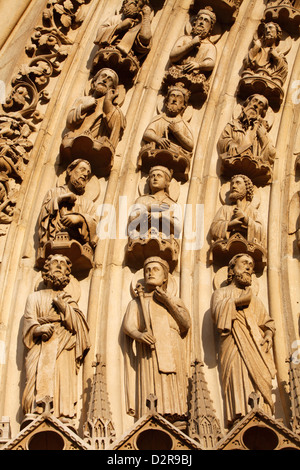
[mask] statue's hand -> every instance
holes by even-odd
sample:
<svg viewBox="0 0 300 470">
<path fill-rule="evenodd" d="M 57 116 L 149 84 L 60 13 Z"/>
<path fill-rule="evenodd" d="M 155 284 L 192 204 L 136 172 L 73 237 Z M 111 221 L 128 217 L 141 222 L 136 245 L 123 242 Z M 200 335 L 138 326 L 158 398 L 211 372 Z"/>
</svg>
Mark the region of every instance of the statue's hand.
<svg viewBox="0 0 300 470">
<path fill-rule="evenodd" d="M 154 292 L 154 298 L 158 301 L 164 305 L 165 305 L 168 303 L 169 299 L 169 297 L 165 290 L 161 287 L 157 286 Z"/>
<path fill-rule="evenodd" d="M 82 226 L 83 222 L 83 218 L 81 215 L 77 214 L 65 214 L 61 219 L 62 224 L 66 227 L 71 228 L 69 227 Z"/>
<path fill-rule="evenodd" d="M 271 331 L 267 331 L 261 343 L 261 346 L 267 345 L 265 347 L 265 351 L 266 353 L 270 351 L 272 347 L 273 343 L 272 333 Z"/>
<path fill-rule="evenodd" d="M 155 337 L 150 333 L 146 331 L 144 332 L 139 332 L 136 337 L 136 339 L 138 342 L 142 342 L 147 344 L 150 345 L 154 344 L 156 341 Z"/>
<path fill-rule="evenodd" d="M 189 73 L 195 70 L 199 70 L 199 63 L 195 61 L 189 61 L 183 68 L 184 71 L 188 73 Z"/>
<path fill-rule="evenodd" d="M 157 141 L 158 146 L 164 149 L 168 149 L 170 146 L 170 141 L 166 138 L 158 138 Z"/>
<path fill-rule="evenodd" d="M 147 5 L 144 5 L 142 9 L 142 15 L 145 16 L 150 16 L 151 12 L 151 8 Z"/>
<path fill-rule="evenodd" d="M 95 109 L 97 105 L 97 101 L 95 97 L 91 96 L 86 96 L 84 102 L 82 106 L 82 110 L 84 113 L 88 111 L 93 110 Z"/>
<path fill-rule="evenodd" d="M 42 340 L 45 341 L 49 340 L 53 334 L 54 330 L 54 325 L 51 323 L 47 323 L 36 327 L 34 331 L 34 336 L 37 337 L 41 337 L 42 335 Z"/>
<path fill-rule="evenodd" d="M 53 303 L 57 308 L 60 313 L 65 313 L 66 307 L 66 303 L 63 298 L 64 297 L 64 293 L 60 293 L 60 294 L 56 296 L 53 300 Z"/>
<path fill-rule="evenodd" d="M 77 198 L 75 194 L 71 192 L 67 193 L 58 197 L 58 203 L 59 205 L 64 204 L 74 204 Z"/>
</svg>

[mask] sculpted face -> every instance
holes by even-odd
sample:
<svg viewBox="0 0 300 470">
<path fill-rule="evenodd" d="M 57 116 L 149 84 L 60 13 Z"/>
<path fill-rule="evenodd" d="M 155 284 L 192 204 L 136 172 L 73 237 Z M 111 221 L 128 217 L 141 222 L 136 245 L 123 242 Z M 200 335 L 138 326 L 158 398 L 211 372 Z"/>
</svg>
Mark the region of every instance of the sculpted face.
<svg viewBox="0 0 300 470">
<path fill-rule="evenodd" d="M 68 265 L 64 256 L 60 255 L 54 255 L 50 262 L 49 267 L 49 274 L 54 277 L 58 279 L 66 275 L 68 271 Z"/>
<path fill-rule="evenodd" d="M 265 110 L 266 106 L 266 102 L 264 98 L 259 95 L 254 95 L 250 100 L 246 106 L 244 108 L 244 112 L 248 119 L 252 119 L 252 120 L 256 119 L 260 116 L 262 116 L 262 115 Z"/>
<path fill-rule="evenodd" d="M 107 69 L 103 69 L 99 74 L 97 78 L 93 83 L 94 93 L 96 97 L 100 97 L 105 95 L 109 89 L 115 88 L 115 77 L 113 72 Z"/>
<path fill-rule="evenodd" d="M 85 189 L 86 185 L 90 178 L 91 174 L 91 170 L 88 164 L 84 162 L 81 162 L 71 171 L 70 176 L 70 182 L 74 189 L 81 193 L 83 193 Z"/>
<path fill-rule="evenodd" d="M 194 35 L 198 35 L 202 38 L 204 38 L 208 36 L 210 32 L 212 26 L 212 22 L 211 18 L 208 14 L 202 13 L 197 17 L 192 32 Z"/>
<path fill-rule="evenodd" d="M 161 286 L 167 281 L 164 269 L 160 263 L 154 261 L 147 264 L 144 269 L 144 275 L 145 283 L 148 288 L 153 288 Z"/>
<path fill-rule="evenodd" d="M 123 3 L 122 11 L 125 17 L 133 18 L 137 16 L 140 11 L 139 1 L 129 0 L 128 0 Z"/>
<path fill-rule="evenodd" d="M 237 176 L 237 177 L 232 178 L 230 185 L 230 200 L 231 200 L 235 201 L 244 199 L 246 196 L 247 190 L 246 185 L 244 180 L 241 176 Z"/>
<path fill-rule="evenodd" d="M 234 274 L 234 278 L 236 282 L 237 285 L 242 287 L 246 286 L 250 286 L 252 282 L 252 276 L 254 269 L 254 263 L 251 257 L 247 255 L 243 255 L 237 259 L 233 270 Z"/>
<path fill-rule="evenodd" d="M 267 45 L 270 45 L 275 43 L 278 37 L 278 33 L 276 25 L 274 23 L 270 22 L 270 23 L 265 24 L 264 33 L 264 40 Z"/>
<path fill-rule="evenodd" d="M 167 99 L 166 106 L 168 113 L 169 116 L 175 116 L 179 114 L 184 110 L 185 106 L 185 100 L 183 94 L 180 90 L 172 90 L 169 94 Z"/>
<path fill-rule="evenodd" d="M 157 169 L 158 170 L 152 170 L 149 175 L 149 183 L 150 189 L 152 194 L 158 191 L 166 189 L 168 185 L 168 178 L 166 174 L 161 170 Z"/>
</svg>

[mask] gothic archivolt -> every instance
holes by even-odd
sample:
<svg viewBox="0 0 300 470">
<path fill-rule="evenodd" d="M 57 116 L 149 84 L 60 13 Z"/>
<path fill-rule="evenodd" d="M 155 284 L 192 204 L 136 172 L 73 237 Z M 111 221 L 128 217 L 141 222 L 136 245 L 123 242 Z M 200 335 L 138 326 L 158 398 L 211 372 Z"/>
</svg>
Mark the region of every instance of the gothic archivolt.
<svg viewBox="0 0 300 470">
<path fill-rule="evenodd" d="M 54 416 L 93 445 L 106 446 L 150 411 L 158 413 L 176 429 L 208 447 L 214 447 L 218 440 L 251 412 L 254 400 L 269 419 L 282 419 L 287 427 L 297 433 L 298 407 L 298 374 L 299 194 L 298 78 L 299 74 L 297 4 L 245 0 L 233 6 L 228 1 L 128 1 L 59 0 L 41 5 L 39 18 L 34 21 L 30 10 L 20 14 L 30 30 L 23 52 L 16 56 L 16 67 L 7 84 L 0 115 L 0 144 L 1 340 L 2 415 L 10 416 L 13 435 L 50 409 Z M 18 381 L 19 394 L 10 395 L 9 390 Z M 205 420 L 213 431 L 205 435 Z M 97 408 L 99 395 L 106 405 Z M 202 392 L 209 399 L 198 402 Z M 7 42 L 13 41 L 15 30 Z"/>
</svg>

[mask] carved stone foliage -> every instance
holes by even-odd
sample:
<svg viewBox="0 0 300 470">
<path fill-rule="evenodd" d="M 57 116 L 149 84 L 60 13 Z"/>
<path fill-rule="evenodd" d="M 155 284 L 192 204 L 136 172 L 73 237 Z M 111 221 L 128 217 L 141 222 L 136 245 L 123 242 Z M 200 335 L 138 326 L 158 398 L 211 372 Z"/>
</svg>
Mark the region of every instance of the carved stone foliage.
<svg viewBox="0 0 300 470">
<path fill-rule="evenodd" d="M 67 256 L 72 262 L 72 272 L 87 272 L 93 265 L 93 253 L 98 240 L 96 232 L 97 222 L 96 208 L 92 199 L 89 198 L 87 186 L 92 177 L 91 168 L 89 162 L 78 158 L 67 167 L 66 178 L 65 184 L 59 185 L 49 190 L 45 196 L 40 213 L 39 220 L 38 236 L 39 240 L 37 266 L 42 267 L 45 260 L 50 254 L 60 253 Z"/>
<path fill-rule="evenodd" d="M 100 26 L 94 42 L 99 48 L 93 60 L 92 72 L 94 73 L 101 68 L 105 67 L 112 68 L 124 79 L 124 83 L 127 87 L 131 86 L 140 68 L 142 62 L 150 50 L 152 43 L 151 20 L 152 22 L 152 11 L 147 0 L 134 1 L 124 0 L 119 13 L 106 19 Z"/>
<path fill-rule="evenodd" d="M 223 206 L 219 209 L 214 218 L 210 230 L 211 238 L 212 238 L 210 254 L 210 259 L 215 263 L 221 265 L 227 264 L 233 256 L 239 253 L 247 253 L 252 256 L 255 261 L 256 268 L 263 268 L 266 263 L 266 232 L 264 222 L 259 212 L 260 198 L 257 190 L 250 179 L 246 175 L 234 175 L 231 179 L 228 194 L 222 194 L 222 199 Z"/>
<path fill-rule="evenodd" d="M 262 400 L 264 411 L 269 414 L 274 413 L 274 405 L 272 395 L 272 381 L 276 373 L 272 352 L 273 337 L 275 332 L 274 320 L 270 317 L 255 291 L 257 286 L 252 279 L 254 268 L 254 261 L 252 257 L 246 254 L 238 254 L 231 259 L 228 266 L 228 275 L 226 285 L 217 288 L 213 294 L 211 304 L 211 309 L 213 320 L 220 335 L 220 345 L 219 356 L 221 380 L 223 391 L 225 409 L 228 426 L 232 426 L 236 420 L 246 416 L 250 410 L 249 403 L 249 397 L 252 392 L 258 393 Z"/>
<path fill-rule="evenodd" d="M 172 421 L 186 422 L 188 409 L 187 404 L 187 375 L 188 365 L 187 334 L 190 327 L 190 316 L 181 299 L 176 296 L 175 284 L 169 272 L 168 263 L 159 257 L 154 256 L 147 259 L 144 264 L 143 274 L 138 272 L 133 281 L 132 286 L 136 297 L 128 305 L 123 322 L 123 331 L 125 335 L 125 384 L 127 413 L 137 417 L 143 416 L 146 412 L 146 401 L 150 393 L 157 397 L 157 411 Z"/>
<path fill-rule="evenodd" d="M 89 329 L 84 316 L 77 304 L 78 289 L 71 288 L 71 263 L 68 258 L 60 254 L 48 256 L 43 271 L 43 287 L 28 296 L 25 308 L 23 332 L 23 340 L 27 350 L 25 366 L 26 370 L 26 384 L 23 395 L 22 406 L 25 417 L 24 424 L 43 412 L 42 406 L 47 396 L 53 404 L 53 414 L 71 427 L 76 416 L 77 388 L 77 374 L 86 354 L 90 347 L 89 336 Z M 76 292 L 76 297 L 72 292 Z"/>
<path fill-rule="evenodd" d="M 192 111 L 188 104 L 190 93 L 181 82 L 170 86 L 164 100 L 164 106 L 157 116 L 153 118 L 144 133 L 143 138 L 143 145 L 138 157 L 138 168 L 148 172 L 153 165 L 163 165 L 169 168 L 173 173 L 173 177 L 180 181 L 187 181 L 188 177 L 194 144 L 194 137 L 188 121 L 192 118 Z"/>
<path fill-rule="evenodd" d="M 238 92 L 243 99 L 252 94 L 257 93 L 265 95 L 274 110 L 278 110 L 283 99 L 284 93 L 282 87 L 285 82 L 288 72 L 288 65 L 286 56 L 291 47 L 291 39 L 281 28 L 277 22 L 271 22 L 261 23 L 254 38 L 251 46 L 247 55 L 244 59 L 242 72 Z"/>
<path fill-rule="evenodd" d="M 91 81 L 90 91 L 88 95 L 78 98 L 69 112 L 67 118 L 67 132 L 63 138 L 60 150 L 60 162 L 63 166 L 67 166 L 70 162 L 77 158 L 83 158 L 89 161 L 92 167 L 93 173 L 99 177 L 109 175 L 113 163 L 115 148 L 121 137 L 126 124 L 126 120 L 118 104 L 119 90 L 118 91 L 119 80 L 118 75 L 111 69 L 105 68 L 98 71 Z"/>
<path fill-rule="evenodd" d="M 209 89 L 209 78 L 216 62 L 217 51 L 215 46 L 212 41 L 213 31 L 216 21 L 216 16 L 210 7 L 200 9 L 193 21 L 188 24 L 184 35 L 177 40 L 170 54 L 170 60 L 171 64 L 164 78 L 163 86 L 166 87 L 179 82 L 183 83 L 186 88 L 192 93 L 197 95 L 197 100 L 202 101 L 206 99 Z"/>
<path fill-rule="evenodd" d="M 255 185 L 262 186 L 270 183 L 272 176 L 272 169 L 276 151 L 268 136 L 272 123 L 272 113 L 267 98 L 258 94 L 253 94 L 243 104 L 240 110 L 236 110 L 232 119 L 225 127 L 218 141 L 218 148 L 221 165 L 221 175 L 228 178 L 235 174 L 240 173 L 244 174 L 250 178 Z"/>
<path fill-rule="evenodd" d="M 128 228 L 128 241 L 126 257 L 127 264 L 138 269 L 142 267 L 146 258 L 150 256 L 159 256 L 168 262 L 171 272 L 176 267 L 178 260 L 180 245 L 179 238 L 181 233 L 182 225 L 180 209 L 177 204 L 178 190 L 178 183 L 172 177 L 172 172 L 167 167 L 161 166 L 155 166 L 150 169 L 149 175 L 145 183 L 143 179 L 141 181 L 141 196 L 137 198 L 129 215 Z"/>
</svg>

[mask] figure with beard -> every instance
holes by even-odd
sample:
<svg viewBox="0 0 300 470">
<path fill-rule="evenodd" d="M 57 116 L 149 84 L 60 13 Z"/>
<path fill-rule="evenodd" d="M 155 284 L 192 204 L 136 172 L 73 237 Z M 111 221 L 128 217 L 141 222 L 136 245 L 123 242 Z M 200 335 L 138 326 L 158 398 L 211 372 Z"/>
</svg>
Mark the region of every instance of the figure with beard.
<svg viewBox="0 0 300 470">
<path fill-rule="evenodd" d="M 143 136 L 143 140 L 150 143 L 153 142 L 157 148 L 173 150 L 178 154 L 178 147 L 182 147 L 186 152 L 192 152 L 194 144 L 192 132 L 188 124 L 183 118 L 183 114 L 188 104 L 189 93 L 181 84 L 177 84 L 174 86 L 170 86 L 165 101 L 165 111 L 154 118 L 147 128 Z"/>
<path fill-rule="evenodd" d="M 148 4 L 148 0 L 124 0 L 119 14 L 113 16 L 109 18 L 100 26 L 94 43 L 103 48 L 111 46 L 119 50 L 122 55 L 134 54 L 139 59 L 147 55 L 151 47 L 152 34 L 151 29 L 151 10 Z M 97 62 L 97 54 L 94 61 Z"/>
<path fill-rule="evenodd" d="M 89 162 L 82 159 L 77 159 L 69 165 L 67 169 L 66 184 L 62 186 L 58 186 L 48 191 L 44 199 L 40 213 L 38 234 L 39 238 L 39 251 L 42 252 L 45 245 L 48 241 L 55 240 L 57 234 L 64 232 L 68 234 L 70 238 L 76 240 L 83 245 L 87 245 L 93 249 L 96 245 L 98 238 L 96 234 L 97 221 L 95 204 L 84 196 L 86 186 L 92 175 Z"/>
<path fill-rule="evenodd" d="M 276 371 L 272 354 L 273 337 L 275 332 L 274 320 L 269 316 L 264 306 L 251 287 L 254 264 L 252 257 L 246 254 L 238 254 L 233 257 L 229 263 L 228 270 L 227 286 L 216 289 L 212 297 L 211 310 L 213 319 L 220 337 L 219 355 L 221 379 L 228 426 L 232 426 L 234 422 L 245 416 L 251 409 L 248 403 L 249 397 L 252 392 L 257 393 L 262 399 L 264 411 L 271 415 L 275 409 L 272 397 L 272 380 L 275 376 Z"/>
<path fill-rule="evenodd" d="M 277 83 L 277 85 L 282 86 L 286 79 L 288 71 L 288 65 L 284 54 L 278 48 L 282 35 L 282 31 L 280 27 L 277 23 L 269 22 L 262 25 L 262 35 L 253 41 L 253 45 L 244 60 L 244 71 L 242 76 L 252 74 L 268 78 Z"/>
<path fill-rule="evenodd" d="M 76 302 L 65 290 L 70 281 L 71 263 L 67 257 L 57 254 L 48 257 L 45 263 L 42 275 L 45 288 L 29 295 L 25 308 L 23 330 L 23 341 L 28 350 L 25 363 L 26 371 L 26 384 L 23 395 L 22 404 L 25 420 L 43 412 L 41 404 L 46 396 L 50 397 L 53 402 L 53 414 L 64 422 L 70 425 L 76 416 L 77 388 L 77 377 L 79 369 L 90 347 L 89 329 L 85 319 Z"/>
<path fill-rule="evenodd" d="M 173 420 L 182 422 L 187 419 L 188 408 L 187 403 L 189 361 L 188 360 L 187 335 L 191 324 L 190 315 L 181 299 L 170 294 L 167 289 L 168 283 L 169 264 L 158 256 L 154 256 L 146 259 L 144 263 L 144 287 L 137 286 L 137 296 L 129 303 L 124 317 L 122 329 L 125 335 L 125 350 L 126 398 L 127 412 L 137 418 L 142 416 L 147 412 L 146 403 L 149 394 L 153 393 L 157 398 L 157 412 Z"/>
<path fill-rule="evenodd" d="M 213 240 L 226 240 L 236 233 L 240 233 L 248 242 L 258 244 L 265 248 L 266 241 L 264 224 L 257 210 L 252 204 L 254 189 L 252 181 L 246 176 L 242 175 L 235 175 L 231 178 L 230 187 L 230 192 L 229 199 L 233 205 L 225 205 L 220 208 L 214 218 L 210 230 Z"/>
<path fill-rule="evenodd" d="M 274 147 L 270 142 L 267 134 L 269 130 L 268 124 L 265 118 L 268 108 L 268 100 L 263 95 L 255 94 L 249 97 L 244 103 L 240 114 L 237 119 L 234 119 L 226 125 L 222 133 L 218 142 L 218 148 L 221 158 L 225 160 L 229 158 L 239 156 L 245 153 L 250 152 L 252 158 L 268 164 L 273 164 L 276 152 Z"/>
<path fill-rule="evenodd" d="M 69 147 L 77 136 L 82 134 L 89 136 L 93 139 L 100 139 L 106 137 L 110 140 L 111 145 L 115 148 L 121 137 L 126 124 L 125 118 L 120 108 L 114 103 L 118 95 L 117 89 L 119 81 L 118 76 L 113 70 L 106 68 L 99 70 L 92 80 L 90 94 L 82 97 L 76 100 L 67 117 L 67 127 L 70 131 L 65 135 L 62 145 L 64 148 Z"/>
<path fill-rule="evenodd" d="M 190 78 L 192 82 L 195 81 L 196 76 L 202 77 L 200 81 L 205 81 L 207 77 L 212 71 L 216 62 L 216 48 L 210 40 L 211 33 L 216 21 L 216 16 L 210 7 L 206 7 L 206 8 L 199 10 L 190 35 L 185 35 L 179 38 L 172 49 L 170 56 L 170 60 L 173 65 L 169 72 L 175 76 L 185 75 Z"/>
</svg>

